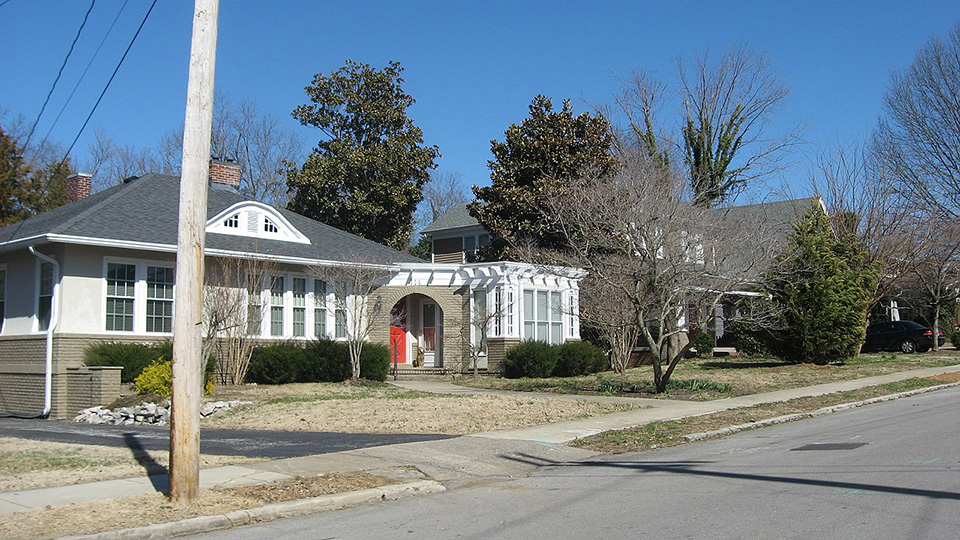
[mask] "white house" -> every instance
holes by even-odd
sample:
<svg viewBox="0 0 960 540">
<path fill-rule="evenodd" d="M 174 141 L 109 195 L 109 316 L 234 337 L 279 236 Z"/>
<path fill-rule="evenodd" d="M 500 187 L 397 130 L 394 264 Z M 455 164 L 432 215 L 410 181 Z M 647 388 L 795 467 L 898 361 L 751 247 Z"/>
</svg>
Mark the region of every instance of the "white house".
<svg viewBox="0 0 960 540">
<path fill-rule="evenodd" d="M 370 340 L 392 345 L 400 369 L 411 369 L 422 358 L 422 370 L 455 373 L 469 371 L 474 361 L 486 372 L 501 372 L 505 349 L 525 338 L 557 342 L 580 339 L 577 313 L 579 273 L 572 269 L 549 269 L 520 263 L 429 263 L 288 211 L 276 209 L 238 193 L 239 171 L 233 164 L 215 161 L 211 165 L 206 246 L 208 268 L 218 261 L 270 261 L 269 272 L 248 296 L 247 332 L 264 340 L 347 339 L 349 313 L 338 309 L 333 287 L 315 269 L 365 264 L 378 268 L 381 280 L 364 301 L 392 313 L 370 331 Z M 116 370 L 82 368 L 83 350 L 92 343 L 106 341 L 148 342 L 172 338 L 179 178 L 151 173 L 91 195 L 89 176 L 77 175 L 68 180 L 71 203 L 0 229 L 0 412 L 11 414 L 68 416 L 80 408 L 113 400 L 120 386 Z M 480 314 L 487 314 L 485 332 L 476 322 Z"/>
</svg>

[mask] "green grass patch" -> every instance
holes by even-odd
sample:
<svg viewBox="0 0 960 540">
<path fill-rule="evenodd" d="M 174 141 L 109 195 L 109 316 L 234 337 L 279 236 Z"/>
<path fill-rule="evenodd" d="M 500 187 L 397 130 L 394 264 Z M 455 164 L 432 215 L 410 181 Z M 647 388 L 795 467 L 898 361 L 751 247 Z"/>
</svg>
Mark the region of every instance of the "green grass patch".
<svg viewBox="0 0 960 540">
<path fill-rule="evenodd" d="M 657 421 L 626 430 L 614 430 L 577 440 L 571 445 L 606 453 L 634 452 L 687 443 L 686 435 L 711 431 L 734 425 L 740 425 L 789 414 L 813 411 L 825 407 L 864 400 L 876 397 L 942 384 L 942 380 L 927 378 L 912 378 L 901 381 L 830 394 L 798 398 L 784 402 L 768 403 L 671 421 Z"/>
<path fill-rule="evenodd" d="M 326 401 L 347 400 L 378 399 L 396 400 L 403 399 L 416 399 L 430 397 L 434 395 L 428 393 L 413 391 L 405 391 L 401 390 L 396 392 L 386 392 L 362 391 L 358 392 L 334 394 L 323 394 L 300 396 L 281 396 L 267 399 L 264 403 L 268 405 L 275 404 L 309 403 Z"/>
<path fill-rule="evenodd" d="M 51 470 L 82 469 L 121 464 L 123 460 L 99 458 L 94 458 L 82 456 L 80 450 L 56 451 L 30 450 L 32 451 L 0 451 L 0 475 L 12 475 Z"/>
</svg>

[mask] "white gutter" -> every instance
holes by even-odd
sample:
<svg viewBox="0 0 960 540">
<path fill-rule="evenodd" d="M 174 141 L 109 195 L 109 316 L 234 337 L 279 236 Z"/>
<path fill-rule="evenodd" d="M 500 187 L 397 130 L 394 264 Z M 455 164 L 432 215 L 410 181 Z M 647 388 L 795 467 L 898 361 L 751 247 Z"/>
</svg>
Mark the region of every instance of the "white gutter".
<svg viewBox="0 0 960 540">
<path fill-rule="evenodd" d="M 51 307 L 50 322 L 47 329 L 46 334 L 44 405 L 43 409 L 39 416 L 41 418 L 47 418 L 50 413 L 52 405 L 52 366 L 53 344 L 53 335 L 58 324 L 59 312 L 59 277 L 60 273 L 59 268 L 59 263 L 53 258 L 36 251 L 33 245 L 29 245 L 28 249 L 31 253 L 43 261 L 50 263 L 53 267 L 52 283 L 53 287 L 53 295 L 51 299 Z"/>
</svg>

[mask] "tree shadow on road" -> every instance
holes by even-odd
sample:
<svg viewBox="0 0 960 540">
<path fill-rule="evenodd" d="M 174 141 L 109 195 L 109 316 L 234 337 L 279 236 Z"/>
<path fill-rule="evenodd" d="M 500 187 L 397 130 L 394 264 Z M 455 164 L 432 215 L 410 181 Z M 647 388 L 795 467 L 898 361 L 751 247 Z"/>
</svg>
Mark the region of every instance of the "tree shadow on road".
<svg viewBox="0 0 960 540">
<path fill-rule="evenodd" d="M 500 456 L 506 459 L 538 466 L 615 468 L 630 469 L 642 472 L 664 473 L 767 482 L 829 487 L 855 491 L 865 491 L 925 497 L 937 499 L 960 500 L 960 493 L 904 487 L 810 478 L 804 478 L 718 471 L 698 468 L 712 463 L 708 461 L 653 462 L 611 461 L 588 461 L 558 462 L 537 456 L 525 454 Z"/>
<path fill-rule="evenodd" d="M 123 436 L 126 446 L 131 450 L 133 457 L 137 460 L 138 464 L 144 468 L 152 484 L 157 491 L 162 493 L 167 494 L 169 485 L 168 468 L 155 460 L 143 446 L 135 433 L 126 432 Z"/>
</svg>

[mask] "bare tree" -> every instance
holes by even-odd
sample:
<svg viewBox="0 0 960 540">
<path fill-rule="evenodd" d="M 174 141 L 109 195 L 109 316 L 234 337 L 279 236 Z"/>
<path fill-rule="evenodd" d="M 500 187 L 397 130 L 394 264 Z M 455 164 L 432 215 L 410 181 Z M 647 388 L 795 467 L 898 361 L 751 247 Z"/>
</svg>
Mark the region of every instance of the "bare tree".
<svg viewBox="0 0 960 540">
<path fill-rule="evenodd" d="M 96 190 L 104 189 L 110 186 L 122 183 L 125 179 L 152 171 L 159 172 L 165 172 L 158 169 L 160 162 L 155 154 L 149 149 L 137 149 L 131 146 L 117 144 L 103 129 L 96 129 L 94 139 L 87 147 L 91 158 L 85 165 L 86 171 L 93 175 Z"/>
<path fill-rule="evenodd" d="M 503 315 L 502 309 L 488 297 L 486 288 L 473 289 L 471 296 L 469 324 L 461 326 L 461 339 L 469 353 L 474 377 L 478 376 L 480 359 L 488 353 L 488 337 L 494 321 Z"/>
<path fill-rule="evenodd" d="M 568 183 L 562 193 L 552 193 L 545 197 L 544 215 L 568 238 L 568 248 L 541 254 L 548 261 L 586 270 L 588 274 L 582 282 L 581 311 L 585 323 L 595 323 L 613 347 L 614 366 L 623 372 L 634 335 L 651 350 L 656 390 L 663 393 L 675 367 L 690 346 L 681 343 L 693 323 L 713 314 L 719 302 L 733 292 L 747 290 L 763 265 L 769 260 L 773 242 L 765 240 L 761 224 L 742 224 L 738 218 L 693 205 L 685 199 L 685 186 L 679 174 L 643 154 L 625 161 L 620 173 L 609 179 L 590 177 Z"/>
<path fill-rule="evenodd" d="M 880 122 L 876 137 L 877 152 L 896 176 L 901 188 L 916 204 L 937 209 L 939 213 L 960 219 L 960 23 L 944 37 L 932 40 L 919 52 L 908 70 L 895 74 L 885 99 L 887 118 Z"/>
<path fill-rule="evenodd" d="M 770 133 L 769 124 L 785 104 L 789 92 L 763 53 L 740 44 L 732 47 L 713 63 L 707 54 L 698 55 L 693 62 L 678 61 L 677 92 L 648 73 L 636 72 L 616 96 L 615 116 L 621 116 L 625 122 L 618 135 L 616 146 L 621 150 L 633 146 L 663 166 L 673 162 L 683 163 L 689 185 L 694 194 L 694 204 L 705 207 L 715 206 L 736 196 L 749 184 L 780 171 L 787 150 L 798 142 L 797 129 L 775 135 Z M 678 134 L 655 119 L 663 100 L 670 104 L 669 97 L 677 95 L 682 102 L 674 109 L 682 116 Z"/>
<path fill-rule="evenodd" d="M 424 187 L 423 194 L 424 198 L 420 206 L 417 220 L 420 228 L 430 224 L 455 206 L 466 204 L 469 200 L 462 184 L 462 174 L 455 172 L 441 172 L 431 171 L 431 180 Z"/>
<path fill-rule="evenodd" d="M 878 280 L 872 303 L 875 304 L 890 295 L 904 276 L 912 271 L 922 246 L 930 239 L 928 224 L 914 205 L 902 194 L 892 173 L 877 156 L 872 147 L 861 145 L 839 146 L 822 150 L 817 154 L 810 174 L 809 183 L 814 193 L 822 197 L 836 233 L 841 237 L 853 237 L 864 247 L 868 256 L 867 264 L 880 264 L 882 278 Z"/>
<path fill-rule="evenodd" d="M 362 349 L 373 329 L 389 322 L 390 306 L 383 306 L 380 296 L 374 293 L 396 272 L 388 266 L 368 262 L 362 257 L 347 257 L 351 262 L 336 265 L 307 267 L 307 272 L 316 277 L 325 281 L 333 292 L 335 316 L 335 337 L 343 337 L 347 342 L 350 356 L 352 377 L 355 380 L 360 378 L 360 360 Z"/>
<path fill-rule="evenodd" d="M 217 375 L 220 384 L 242 384 L 246 375 L 258 332 L 250 332 L 252 328 L 259 329 L 259 322 L 263 320 L 267 304 L 259 300 L 264 284 L 265 277 L 276 270 L 276 264 L 263 258 L 216 258 L 208 260 L 206 267 L 205 285 L 203 291 L 203 309 L 204 335 L 202 353 L 205 360 L 216 357 L 217 361 Z"/>
<path fill-rule="evenodd" d="M 913 273 L 923 293 L 925 302 L 931 311 L 931 324 L 934 338 L 933 349 L 939 350 L 938 339 L 940 331 L 940 319 L 944 309 L 950 306 L 955 306 L 960 296 L 960 225 L 954 218 L 939 214 L 934 216 L 931 224 L 936 232 L 922 245 L 917 262 L 913 269 Z"/>
<path fill-rule="evenodd" d="M 221 93 L 217 95 L 211 142 L 211 154 L 217 157 L 234 159 L 241 168 L 240 191 L 249 197 L 277 206 L 284 206 L 288 199 L 285 170 L 294 164 L 302 161 L 302 144 L 293 130 L 282 127 L 274 117 L 261 113 L 255 103 L 246 100 L 235 104 L 228 95 Z M 173 174 L 179 174 L 180 144 L 182 140 L 182 128 L 165 134 L 158 145 L 157 151 L 159 168 Z"/>
</svg>

